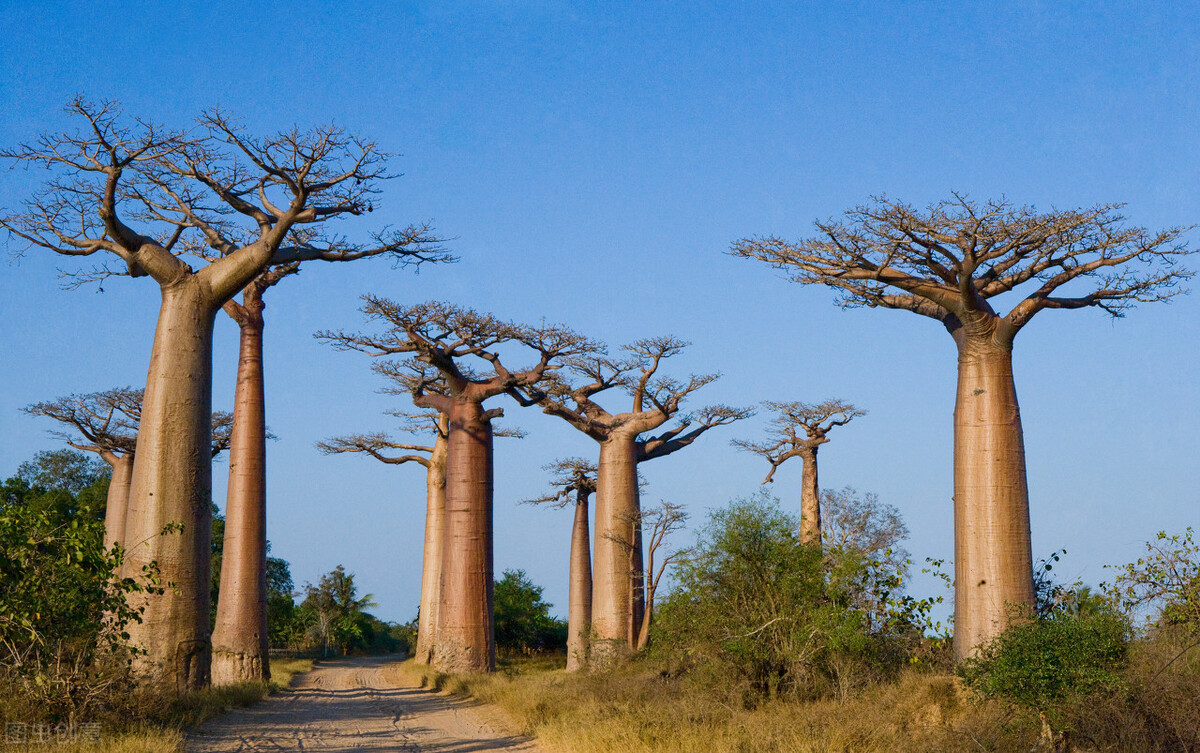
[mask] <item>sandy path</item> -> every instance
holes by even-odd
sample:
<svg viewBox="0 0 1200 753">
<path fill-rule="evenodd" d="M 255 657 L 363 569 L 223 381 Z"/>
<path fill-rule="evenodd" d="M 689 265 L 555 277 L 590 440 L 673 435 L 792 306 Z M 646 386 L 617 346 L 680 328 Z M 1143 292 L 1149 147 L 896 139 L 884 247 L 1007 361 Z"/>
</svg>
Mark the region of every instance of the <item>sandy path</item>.
<svg viewBox="0 0 1200 753">
<path fill-rule="evenodd" d="M 236 710 L 212 720 L 187 735 L 186 750 L 190 753 L 225 753 L 233 751 L 294 751 L 315 750 L 331 753 L 356 750 L 456 753 L 499 750 L 538 753 L 542 750 L 529 739 L 502 734 L 487 722 L 485 707 L 415 687 L 397 687 L 397 673 L 382 671 L 392 661 L 371 657 L 323 662 L 311 672 L 295 679 L 292 689 L 272 696 L 252 707 Z"/>
</svg>

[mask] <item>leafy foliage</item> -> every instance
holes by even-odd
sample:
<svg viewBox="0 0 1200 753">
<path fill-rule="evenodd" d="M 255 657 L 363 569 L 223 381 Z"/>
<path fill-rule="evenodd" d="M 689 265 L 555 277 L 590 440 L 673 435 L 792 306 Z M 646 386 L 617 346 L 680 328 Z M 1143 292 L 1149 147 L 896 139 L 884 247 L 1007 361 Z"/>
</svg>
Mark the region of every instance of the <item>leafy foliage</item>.
<svg viewBox="0 0 1200 753">
<path fill-rule="evenodd" d="M 105 552 L 103 514 L 108 478 L 78 453 L 42 453 L 0 487 L 0 683 L 8 685 L 26 700 L 33 712 L 52 720 L 75 721 L 114 694 L 131 686 L 128 670 L 135 651 L 126 645 L 126 625 L 141 618 L 126 602 L 127 594 L 146 590 L 161 592 L 153 583 L 154 572 L 148 571 L 142 580 L 112 576 L 121 559 L 120 548 Z"/>
<path fill-rule="evenodd" d="M 967 685 L 984 696 L 1001 698 L 1037 711 L 1055 727 L 1061 726 L 1065 704 L 1083 697 L 1117 688 L 1122 684 L 1121 671 L 1126 662 L 1130 633 L 1127 620 L 1115 610 L 1094 608 L 1077 610 L 1063 608 L 1051 611 L 1048 615 L 1016 620 L 1007 630 L 963 663 L 958 671 Z"/>
<path fill-rule="evenodd" d="M 552 605 L 542 600 L 543 588 L 533 584 L 523 570 L 505 570 L 502 578 L 496 581 L 494 589 L 495 637 L 498 650 L 516 653 L 527 653 L 564 650 L 567 638 L 567 623 L 550 616 L 549 610 Z"/>
<path fill-rule="evenodd" d="M 1200 546 L 1195 542 L 1193 530 L 1190 526 L 1181 534 L 1168 536 L 1166 532 L 1159 532 L 1155 540 L 1147 543 L 1147 554 L 1134 562 L 1116 567 L 1117 577 L 1112 587 L 1113 592 L 1125 608 L 1135 611 L 1150 610 L 1150 615 L 1160 626 L 1179 625 L 1200 633 Z"/>
<path fill-rule="evenodd" d="M 836 547 L 827 553 L 820 546 L 800 543 L 797 520 L 779 509 L 778 500 L 761 494 L 712 513 L 691 558 L 679 564 L 678 585 L 661 607 L 653 639 L 656 653 L 690 668 L 704 670 L 715 678 L 738 678 L 751 696 L 787 693 L 821 695 L 831 682 L 842 689 L 855 669 L 885 662 L 885 637 L 895 622 L 886 616 L 890 589 L 898 587 L 900 574 L 848 547 Z"/>
</svg>

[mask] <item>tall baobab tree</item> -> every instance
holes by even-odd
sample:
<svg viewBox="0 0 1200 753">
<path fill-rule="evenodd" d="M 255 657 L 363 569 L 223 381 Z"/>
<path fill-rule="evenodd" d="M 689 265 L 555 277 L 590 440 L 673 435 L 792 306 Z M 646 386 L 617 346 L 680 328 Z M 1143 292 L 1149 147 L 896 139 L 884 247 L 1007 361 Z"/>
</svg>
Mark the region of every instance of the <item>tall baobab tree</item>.
<svg viewBox="0 0 1200 753">
<path fill-rule="evenodd" d="M 218 685 L 270 678 L 267 625 L 266 478 L 266 426 L 264 372 L 263 364 L 265 292 L 287 277 L 300 272 L 300 262 L 294 261 L 268 267 L 242 289 L 242 300 L 230 299 L 222 308 L 239 326 L 240 337 L 226 512 L 225 543 L 220 595 L 213 634 L 212 680 Z M 389 254 L 397 265 L 416 264 L 421 262 L 451 260 L 436 246 L 436 239 L 428 235 L 417 245 L 394 247 L 379 245 L 367 248 L 334 248 L 319 256 L 320 261 L 345 262 Z"/>
<path fill-rule="evenodd" d="M 1022 430 L 1012 371 L 1013 340 L 1034 315 L 1046 309 L 1098 308 L 1117 318 L 1138 302 L 1161 302 L 1180 292 L 1179 283 L 1191 274 L 1177 265 L 1178 258 L 1191 252 L 1181 240 L 1183 227 L 1153 232 L 1127 224 L 1117 205 L 1043 212 L 998 200 L 979 203 L 958 195 L 921 210 L 882 197 L 845 213 L 844 219 L 816 222 L 818 235 L 792 243 L 775 237 L 743 239 L 733 245 L 732 254 L 761 260 L 788 272 L 795 283 L 828 285 L 841 292 L 840 305 L 902 309 L 937 320 L 953 338 L 958 352 L 958 388 L 954 415 L 955 605 L 955 653 L 960 659 L 1004 629 L 1011 606 L 1034 602 L 1027 485 Z M 1004 314 L 992 306 L 994 298 L 1019 288 L 1029 291 Z"/>
<path fill-rule="evenodd" d="M 634 648 L 644 609 L 643 573 L 638 464 L 672 454 L 690 445 L 707 430 L 750 416 L 752 411 L 720 405 L 706 407 L 653 437 L 642 436 L 664 425 L 679 414 L 687 396 L 718 378 L 718 374 L 692 375 L 686 382 L 656 375 L 662 361 L 679 353 L 689 344 L 672 336 L 643 339 L 623 347 L 628 356 L 617 360 L 595 355 L 568 359 L 568 370 L 574 383 L 558 375 L 539 388 L 512 391 L 523 404 L 540 404 L 546 413 L 560 417 L 599 443 L 593 571 L 592 626 L 596 638 L 589 655 L 605 663 Z M 629 412 L 611 413 L 596 402 L 597 395 L 613 388 L 625 390 L 632 399 Z"/>
<path fill-rule="evenodd" d="M 97 453 L 113 470 L 106 499 L 104 547 L 109 551 L 116 545 L 126 546 L 124 535 L 127 503 L 143 395 L 142 391 L 127 387 L 92 393 L 65 396 L 52 401 L 33 404 L 22 410 L 31 415 L 47 417 L 72 427 L 70 431 L 56 431 L 51 433 L 78 450 Z M 215 412 L 211 418 L 211 456 L 215 457 L 230 446 L 232 415 L 224 412 Z"/>
<path fill-rule="evenodd" d="M 596 490 L 596 465 L 581 458 L 567 458 L 547 465 L 543 469 L 554 473 L 551 484 L 556 489 L 555 493 L 527 501 L 531 504 L 551 504 L 559 509 L 573 503 L 574 511 L 571 540 L 569 573 L 567 661 L 566 668 L 568 672 L 577 671 L 586 667 L 591 632 L 592 590 L 591 546 L 589 524 L 589 499 Z"/>
<path fill-rule="evenodd" d="M 83 277 L 99 280 L 114 274 L 151 278 L 161 289 L 161 304 L 151 355 L 131 484 L 127 539 L 140 542 L 128 552 L 131 567 L 157 562 L 164 580 L 175 584 L 162 595 L 141 598 L 142 622 L 130 626 L 131 641 L 146 650 L 138 668 L 144 679 L 180 691 L 205 686 L 210 680 L 209 592 L 211 460 L 207 450 L 211 396 L 212 334 L 216 312 L 268 266 L 311 260 L 360 248 L 419 249 L 429 230 L 423 226 L 377 233 L 363 246 L 320 232 L 325 221 L 371 212 L 380 182 L 388 177 L 385 154 L 373 144 L 332 125 L 260 138 L 248 135 L 236 121 L 221 111 L 206 111 L 193 131 L 171 130 L 142 119 L 127 118 L 114 103 L 95 104 L 76 98 L 67 111 L 83 122 L 79 131 L 45 135 L 0 154 L 16 163 L 46 167 L 52 176 L 17 212 L 0 212 L 0 226 L 27 246 L 69 256 L 103 255 L 120 263 L 118 268 L 103 265 Z"/>
<path fill-rule="evenodd" d="M 431 664 L 436 643 L 438 614 L 440 599 L 441 570 L 444 523 L 447 445 L 449 425 L 447 416 L 435 410 L 416 413 L 391 412 L 404 420 L 403 431 L 433 437 L 432 445 L 398 441 L 386 433 L 378 432 L 340 436 L 317 444 L 317 448 L 324 454 L 361 453 L 388 464 L 418 463 L 426 469 L 426 509 L 417 643 L 414 652 L 414 661 L 421 664 Z M 522 437 L 520 430 L 493 428 L 494 437 Z"/>
<path fill-rule="evenodd" d="M 763 456 L 772 467 L 762 483 L 771 483 L 778 467 L 791 458 L 800 457 L 802 462 L 800 541 L 811 544 L 821 544 L 821 516 L 817 458 L 818 448 L 829 441 L 828 434 L 835 427 L 844 425 L 866 413 L 841 400 L 828 400 L 818 404 L 766 401 L 763 405 L 775 412 L 767 442 L 757 443 L 741 440 L 733 440 L 732 445 Z"/>
<path fill-rule="evenodd" d="M 596 345 L 562 326 L 523 327 L 441 301 L 406 306 L 368 295 L 363 310 L 369 320 L 381 322 L 388 329 L 380 335 L 332 333 L 317 334 L 340 349 L 356 349 L 374 356 L 407 355 L 405 362 L 378 365 L 380 373 L 417 374 L 411 390 L 415 405 L 448 415 L 446 499 L 442 561 L 442 585 L 434 663 L 440 670 L 453 672 L 492 671 L 495 666 L 493 607 L 492 520 L 493 486 L 492 458 L 493 420 L 504 414 L 501 408 L 484 408 L 483 401 L 514 389 L 532 387 L 556 367 L 558 359 L 596 350 Z M 539 355 L 536 364 L 519 370 L 509 370 L 497 350 L 505 344 L 526 346 Z M 438 376 L 429 375 L 423 366 L 432 367 Z M 488 372 L 475 372 L 471 364 Z"/>
</svg>

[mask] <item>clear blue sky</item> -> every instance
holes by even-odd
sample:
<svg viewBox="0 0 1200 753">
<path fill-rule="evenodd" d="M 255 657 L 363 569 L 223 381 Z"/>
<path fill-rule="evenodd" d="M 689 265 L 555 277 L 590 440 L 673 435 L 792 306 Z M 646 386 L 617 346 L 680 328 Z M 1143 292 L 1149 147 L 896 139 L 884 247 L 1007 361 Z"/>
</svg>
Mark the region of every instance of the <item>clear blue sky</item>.
<svg viewBox="0 0 1200 753">
<path fill-rule="evenodd" d="M 1200 222 L 1200 21 L 1190 3 L 775 3 L 285 3 L 287 4 L 7 2 L 0 11 L 0 145 L 66 126 L 60 107 L 74 94 L 121 100 L 129 113 L 181 126 L 206 107 L 220 104 L 259 132 L 335 120 L 400 155 L 374 221 L 433 220 L 462 261 L 415 274 L 378 263 L 312 267 L 268 293 L 268 421 L 280 440 L 269 445 L 269 537 L 301 584 L 343 563 L 378 600 L 381 617 L 407 620 L 417 608 L 424 486 L 420 470 L 318 455 L 312 443 L 338 433 L 386 428 L 397 399 L 381 396 L 365 356 L 333 352 L 311 339 L 317 329 L 359 327 L 358 296 L 369 291 L 407 302 L 442 297 L 513 319 L 562 321 L 611 344 L 669 332 L 696 343 L 675 369 L 725 373 L 696 403 L 843 398 L 869 410 L 822 451 L 822 483 L 871 491 L 900 508 L 913 532 L 909 547 L 917 559 L 952 556 L 951 466 L 954 348 L 937 323 L 903 312 L 836 309 L 829 291 L 792 285 L 764 265 L 726 256 L 730 241 L 752 234 L 807 235 L 814 219 L 834 215 L 880 192 L 921 205 L 958 191 L 1049 208 L 1124 201 L 1131 221 L 1152 227 Z M 1200 524 L 1197 359 L 1200 295 L 1146 307 L 1115 323 L 1096 311 L 1043 313 L 1017 340 L 1016 373 L 1026 431 L 1035 556 L 1066 547 L 1063 576 L 1098 583 L 1104 563 L 1131 559 L 1156 531 Z M 146 279 L 109 281 L 103 290 L 62 291 L 55 273 L 79 263 L 35 252 L 0 268 L 0 474 L 56 442 L 20 407 L 64 394 L 143 383 L 157 306 L 157 288 Z M 545 489 L 544 462 L 594 452 L 594 443 L 555 420 L 497 400 L 530 437 L 497 444 L 496 569 L 523 567 L 565 613 L 569 513 L 514 505 Z M 689 451 L 647 465 L 647 500 L 683 502 L 695 515 L 756 490 L 766 467 L 728 446 L 728 439 L 761 435 L 762 417 L 711 433 Z M 218 320 L 214 406 L 231 405 L 237 328 Z M 0 171 L 0 206 L 16 206 L 38 174 Z M 784 468 L 773 490 L 795 509 L 800 468 Z M 226 466 L 217 465 L 213 485 L 222 503 Z"/>
</svg>

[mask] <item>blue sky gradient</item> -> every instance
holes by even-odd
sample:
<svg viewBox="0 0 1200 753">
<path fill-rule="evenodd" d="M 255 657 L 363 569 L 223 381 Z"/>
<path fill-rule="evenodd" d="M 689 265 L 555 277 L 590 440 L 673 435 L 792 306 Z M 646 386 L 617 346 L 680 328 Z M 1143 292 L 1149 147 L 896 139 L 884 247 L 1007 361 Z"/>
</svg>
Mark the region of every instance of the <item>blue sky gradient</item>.
<svg viewBox="0 0 1200 753">
<path fill-rule="evenodd" d="M 180 127 L 217 104 L 259 132 L 333 121 L 377 140 L 404 175 L 388 184 L 370 223 L 433 221 L 461 261 L 412 273 L 380 262 L 311 266 L 267 294 L 268 422 L 280 439 L 269 446 L 269 533 L 275 554 L 291 561 L 298 585 L 344 563 L 389 619 L 410 619 L 417 606 L 424 489 L 420 470 L 317 454 L 312 443 L 338 433 L 388 428 L 396 398 L 380 395 L 366 356 L 335 352 L 311 338 L 316 329 L 359 328 L 358 295 L 370 292 L 409 302 L 440 297 L 520 321 L 557 320 L 612 345 L 668 332 L 695 343 L 672 367 L 677 373 L 724 372 L 694 403 L 844 398 L 869 411 L 822 450 L 822 483 L 871 491 L 900 508 L 911 529 L 914 558 L 952 558 L 951 418 L 955 378 L 953 341 L 936 323 L 904 312 L 836 309 L 830 291 L 791 284 L 766 266 L 726 255 L 731 241 L 754 234 L 808 235 L 813 224 L 881 193 L 922 206 L 957 191 L 1050 209 L 1124 201 L 1131 222 L 1153 228 L 1200 222 L 1200 21 L 1189 3 L 1084 3 L 353 3 L 85 3 L 25 2 L 1 8 L 0 145 L 68 126 L 61 107 L 75 94 L 121 100 L 127 112 Z M 1129 560 L 1156 531 L 1200 524 L 1197 357 L 1200 298 L 1193 294 L 1168 305 L 1143 306 L 1116 323 L 1098 311 L 1044 312 L 1017 339 L 1015 365 L 1026 433 L 1035 556 L 1065 547 L 1063 578 L 1104 581 L 1103 564 Z M 20 407 L 60 395 L 143 383 L 157 307 L 157 286 L 142 278 L 64 292 L 56 273 L 87 264 L 33 250 L 0 269 L 0 473 L 56 442 Z M 544 464 L 560 456 L 594 454 L 594 443 L 565 424 L 496 399 L 529 438 L 497 442 L 497 569 L 523 567 L 565 614 L 570 514 L 515 505 L 545 489 Z M 766 465 L 728 446 L 728 439 L 760 437 L 765 416 L 708 434 L 689 451 L 646 465 L 647 500 L 685 503 L 700 523 L 706 510 L 757 490 Z M 223 317 L 217 323 L 214 407 L 232 404 L 237 328 Z M 0 173 L 0 206 L 14 208 L 42 176 L 6 166 Z M 799 504 L 799 467 L 784 467 L 772 489 L 793 509 Z M 226 466 L 214 467 L 214 493 L 222 504 Z M 358 220 L 343 225 L 350 237 L 374 227 Z M 933 592 L 934 582 L 917 579 L 914 592 Z"/>
</svg>

